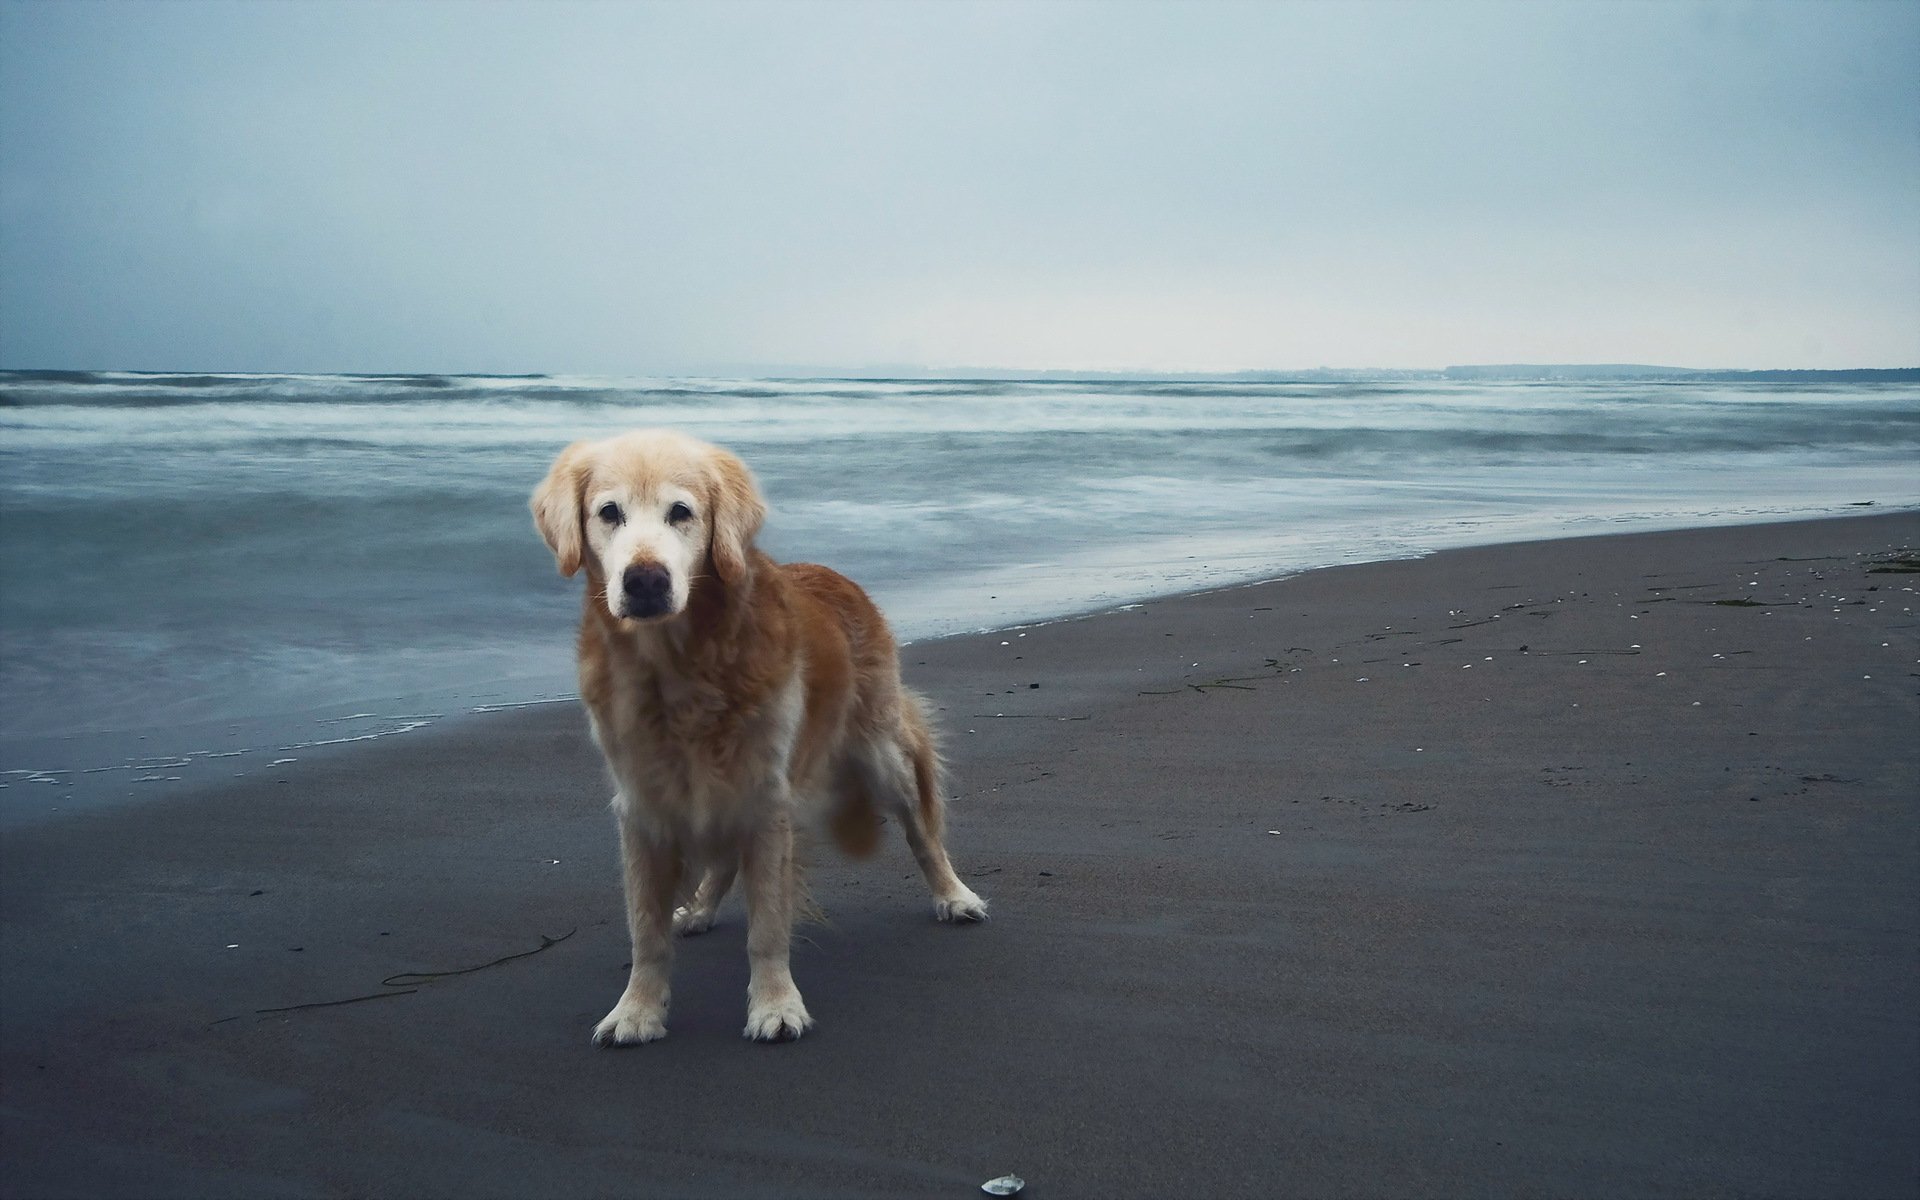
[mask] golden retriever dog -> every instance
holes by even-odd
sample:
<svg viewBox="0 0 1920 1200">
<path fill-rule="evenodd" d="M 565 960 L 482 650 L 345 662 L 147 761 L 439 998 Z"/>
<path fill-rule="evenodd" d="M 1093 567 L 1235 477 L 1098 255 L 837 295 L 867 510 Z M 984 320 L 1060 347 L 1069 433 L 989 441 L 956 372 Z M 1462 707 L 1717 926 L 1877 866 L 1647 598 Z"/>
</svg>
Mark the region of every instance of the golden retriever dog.
<svg viewBox="0 0 1920 1200">
<path fill-rule="evenodd" d="M 674 935 L 704 932 L 738 872 L 744 879 L 750 971 L 746 1038 L 770 1041 L 796 1039 L 813 1024 L 790 972 L 790 937 L 796 911 L 807 904 L 795 855 L 795 835 L 823 823 L 843 850 L 859 858 L 876 848 L 883 812 L 897 819 L 932 892 L 936 917 L 964 923 L 986 918 L 986 903 L 957 878 L 942 842 L 941 768 L 920 699 L 901 685 L 896 645 L 882 615 L 859 586 L 824 566 L 776 563 L 754 545 L 767 510 L 749 470 L 731 453 L 671 431 L 645 430 L 567 446 L 530 499 L 535 523 L 564 576 L 587 572 L 578 648 L 580 693 L 615 786 L 612 804 L 620 835 L 632 960 L 627 988 L 591 1036 L 600 1045 L 632 1045 L 664 1037 Z"/>
</svg>

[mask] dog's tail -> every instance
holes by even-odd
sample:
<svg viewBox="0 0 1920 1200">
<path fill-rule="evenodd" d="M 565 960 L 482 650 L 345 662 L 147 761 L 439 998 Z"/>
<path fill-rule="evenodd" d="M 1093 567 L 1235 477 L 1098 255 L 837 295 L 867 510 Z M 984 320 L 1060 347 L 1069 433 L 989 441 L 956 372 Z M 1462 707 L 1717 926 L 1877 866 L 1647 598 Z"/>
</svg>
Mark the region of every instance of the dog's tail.
<svg viewBox="0 0 1920 1200">
<path fill-rule="evenodd" d="M 851 770 L 840 780 L 838 801 L 828 817 L 828 831 L 837 847 L 851 859 L 869 858 L 878 847 L 884 821 L 872 789 L 876 785 L 888 794 L 884 796 L 889 811 L 897 804 L 909 807 L 931 839 L 938 841 L 944 832 L 943 770 L 937 746 L 921 697 L 902 689 L 897 745 L 906 762 L 895 760 L 889 766 L 878 766 L 877 777 Z M 896 773 L 903 765 L 906 769 L 905 776 Z"/>
</svg>

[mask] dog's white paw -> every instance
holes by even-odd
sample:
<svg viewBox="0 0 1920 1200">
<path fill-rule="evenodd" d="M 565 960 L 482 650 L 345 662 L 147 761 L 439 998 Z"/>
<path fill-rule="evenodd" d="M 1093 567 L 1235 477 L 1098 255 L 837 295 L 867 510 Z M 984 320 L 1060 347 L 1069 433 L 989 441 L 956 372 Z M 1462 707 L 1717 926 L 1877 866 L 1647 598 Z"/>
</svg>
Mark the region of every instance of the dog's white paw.
<svg viewBox="0 0 1920 1200">
<path fill-rule="evenodd" d="M 747 1023 L 742 1034 L 750 1040 L 769 1042 L 789 1041 L 797 1039 L 814 1024 L 797 991 L 791 991 L 779 1000 L 750 1003 Z"/>
<path fill-rule="evenodd" d="M 675 909 L 672 919 L 672 932 L 678 936 L 697 936 L 711 929 L 715 921 L 715 911 L 711 909 L 697 909 L 684 906 Z"/>
<path fill-rule="evenodd" d="M 956 893 L 934 899 L 934 910 L 936 918 L 942 921 L 957 923 L 969 923 L 985 921 L 987 917 L 987 902 L 962 884 Z"/>
<path fill-rule="evenodd" d="M 592 1042 L 599 1046 L 618 1046 L 637 1045 L 663 1038 L 666 1034 L 664 1005 L 644 1005 L 624 998 L 610 1013 L 597 1024 L 592 1035 Z"/>
</svg>

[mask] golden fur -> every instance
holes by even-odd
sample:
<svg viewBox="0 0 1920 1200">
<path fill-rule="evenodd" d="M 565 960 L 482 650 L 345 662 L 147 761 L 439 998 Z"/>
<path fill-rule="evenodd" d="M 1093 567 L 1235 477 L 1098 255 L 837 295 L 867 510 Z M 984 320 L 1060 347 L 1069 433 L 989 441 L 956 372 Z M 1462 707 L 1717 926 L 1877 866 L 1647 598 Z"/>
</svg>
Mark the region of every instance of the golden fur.
<svg viewBox="0 0 1920 1200">
<path fill-rule="evenodd" d="M 747 1037 L 764 1040 L 796 1038 L 812 1024 L 788 968 L 790 929 L 803 898 L 794 857 L 795 828 L 823 823 L 841 848 L 857 858 L 875 850 L 883 811 L 898 820 L 933 893 L 939 919 L 971 922 L 986 917 L 986 904 L 956 877 L 943 847 L 940 764 L 919 699 L 901 685 L 895 643 L 882 615 L 858 585 L 823 566 L 775 563 L 753 544 L 767 511 L 751 475 L 733 454 L 669 431 L 649 430 L 566 447 L 530 500 L 536 525 L 564 575 L 587 572 L 578 650 L 581 696 L 614 783 L 634 959 L 626 991 L 592 1036 L 599 1045 L 633 1044 L 664 1036 L 673 935 L 704 932 L 738 871 L 745 878 L 750 974 Z"/>
</svg>

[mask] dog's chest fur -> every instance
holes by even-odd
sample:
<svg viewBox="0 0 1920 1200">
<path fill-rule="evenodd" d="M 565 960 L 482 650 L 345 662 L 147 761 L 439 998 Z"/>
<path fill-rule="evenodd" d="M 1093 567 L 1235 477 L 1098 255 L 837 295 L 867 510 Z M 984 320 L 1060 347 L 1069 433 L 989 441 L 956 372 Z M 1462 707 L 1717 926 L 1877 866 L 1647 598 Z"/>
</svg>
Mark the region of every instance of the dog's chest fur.
<svg viewBox="0 0 1920 1200">
<path fill-rule="evenodd" d="M 603 751 L 620 792 L 615 802 L 624 817 L 663 835 L 700 840 L 756 824 L 769 804 L 785 803 L 787 773 L 804 708 L 804 682 L 798 672 L 742 696 L 735 678 L 731 690 L 705 678 L 680 655 L 615 634 L 582 639 L 581 683 L 595 738 Z"/>
</svg>

